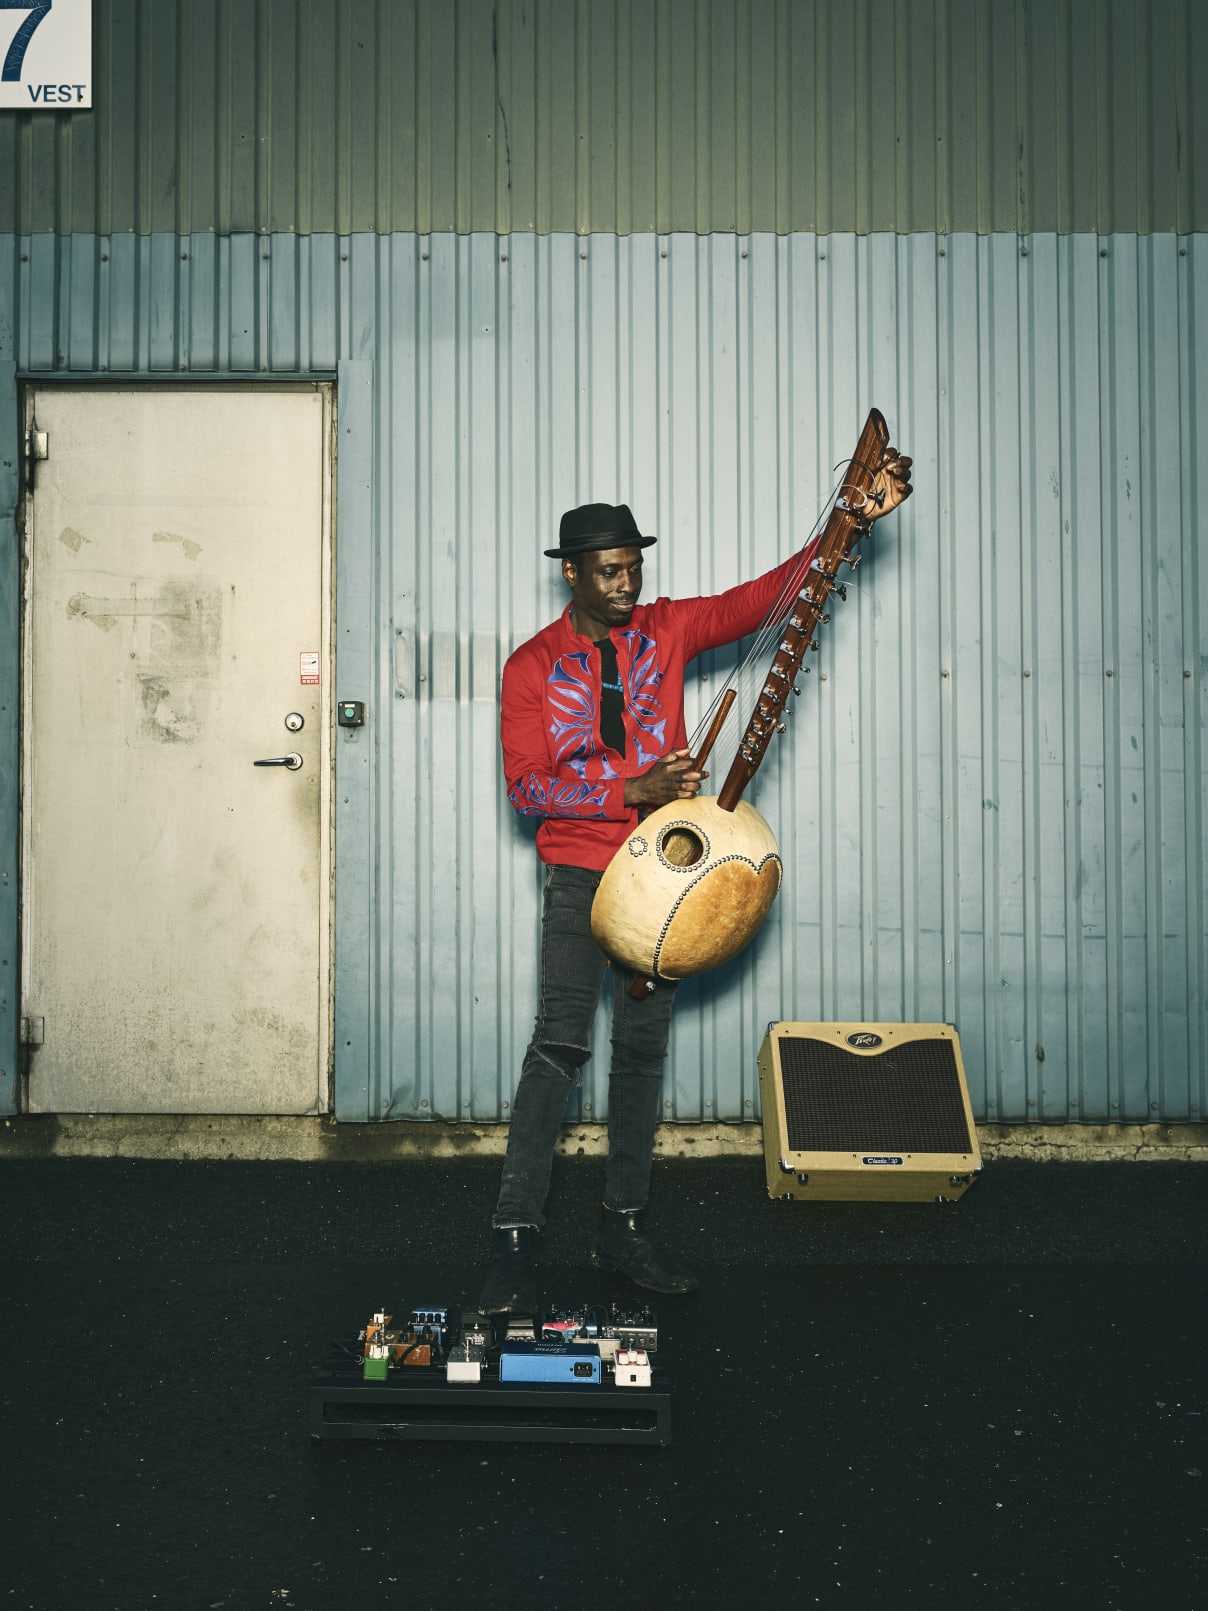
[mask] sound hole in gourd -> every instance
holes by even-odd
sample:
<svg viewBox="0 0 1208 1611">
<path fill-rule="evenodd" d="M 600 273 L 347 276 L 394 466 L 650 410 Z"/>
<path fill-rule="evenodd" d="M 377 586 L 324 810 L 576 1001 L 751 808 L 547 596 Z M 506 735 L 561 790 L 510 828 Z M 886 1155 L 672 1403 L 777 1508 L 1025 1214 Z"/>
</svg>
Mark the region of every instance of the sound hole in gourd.
<svg viewBox="0 0 1208 1611">
<path fill-rule="evenodd" d="M 682 825 L 675 825 L 665 830 L 659 841 L 659 851 L 667 862 L 676 867 L 690 867 L 700 860 L 705 853 L 704 841 L 698 833 Z"/>
</svg>

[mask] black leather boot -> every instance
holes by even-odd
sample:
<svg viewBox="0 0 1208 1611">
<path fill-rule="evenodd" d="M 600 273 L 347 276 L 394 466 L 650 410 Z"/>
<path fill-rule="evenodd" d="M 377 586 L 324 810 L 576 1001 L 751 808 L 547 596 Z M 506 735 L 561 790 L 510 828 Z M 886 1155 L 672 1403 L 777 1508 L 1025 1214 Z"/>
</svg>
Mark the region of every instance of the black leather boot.
<svg viewBox="0 0 1208 1611">
<path fill-rule="evenodd" d="M 591 1257 L 595 1267 L 621 1272 L 643 1288 L 666 1294 L 684 1294 L 698 1287 L 698 1279 L 672 1256 L 657 1247 L 644 1233 L 643 1223 L 644 1211 L 613 1210 L 604 1205 L 601 1210 L 599 1231 Z"/>
<path fill-rule="evenodd" d="M 538 1231 L 531 1225 L 493 1231 L 493 1255 L 477 1305 L 479 1312 L 489 1315 L 511 1313 L 534 1314 L 537 1307 L 537 1293 L 533 1257 Z"/>
</svg>

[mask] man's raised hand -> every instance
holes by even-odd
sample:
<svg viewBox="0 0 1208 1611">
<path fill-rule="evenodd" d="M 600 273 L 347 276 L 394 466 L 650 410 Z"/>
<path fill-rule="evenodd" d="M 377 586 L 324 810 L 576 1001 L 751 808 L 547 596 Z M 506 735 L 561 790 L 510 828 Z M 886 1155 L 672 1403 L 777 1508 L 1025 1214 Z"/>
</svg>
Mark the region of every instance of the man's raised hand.
<svg viewBox="0 0 1208 1611">
<path fill-rule="evenodd" d="M 893 510 L 908 497 L 913 490 L 910 479 L 912 459 L 898 454 L 897 449 L 891 446 L 886 449 L 873 483 L 869 513 L 874 520 Z"/>
</svg>

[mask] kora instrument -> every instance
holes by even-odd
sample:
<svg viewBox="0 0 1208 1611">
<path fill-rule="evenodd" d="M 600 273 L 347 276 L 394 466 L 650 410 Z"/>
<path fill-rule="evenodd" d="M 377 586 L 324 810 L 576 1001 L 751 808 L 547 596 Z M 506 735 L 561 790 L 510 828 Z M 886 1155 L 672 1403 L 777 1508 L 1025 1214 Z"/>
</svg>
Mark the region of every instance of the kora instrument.
<svg viewBox="0 0 1208 1611">
<path fill-rule="evenodd" d="M 785 731 L 780 719 L 808 651 L 817 649 L 816 630 L 830 620 L 824 609 L 833 593 L 846 598 L 846 588 L 836 580 L 840 564 L 857 565 L 856 543 L 869 532 L 884 495 L 875 490 L 876 475 L 895 458 L 884 416 L 871 410 L 811 561 L 803 571 L 788 619 L 729 772 L 718 795 L 673 801 L 648 814 L 611 859 L 593 899 L 591 933 L 606 953 L 636 971 L 632 994 L 643 994 L 659 980 L 676 980 L 714 968 L 740 951 L 761 928 L 780 886 L 783 870 L 775 837 L 764 817 L 740 797 L 758 769 L 774 731 Z M 691 769 L 699 771 L 735 698 L 729 688 Z"/>
</svg>

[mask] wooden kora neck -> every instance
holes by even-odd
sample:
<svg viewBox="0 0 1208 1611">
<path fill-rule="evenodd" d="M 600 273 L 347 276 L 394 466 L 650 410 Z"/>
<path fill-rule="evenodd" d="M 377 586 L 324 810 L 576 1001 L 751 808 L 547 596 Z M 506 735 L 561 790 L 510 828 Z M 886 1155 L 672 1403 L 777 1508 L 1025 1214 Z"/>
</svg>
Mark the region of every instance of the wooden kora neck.
<svg viewBox="0 0 1208 1611">
<path fill-rule="evenodd" d="M 716 799 L 722 810 L 733 811 L 764 757 L 772 734 L 780 725 L 780 719 L 807 650 L 818 648 L 813 633 L 830 619 L 824 608 L 833 590 L 845 597 L 845 588 L 836 583 L 838 567 L 846 561 L 854 568 L 858 560 L 849 557 L 856 542 L 869 531 L 873 485 L 890 438 L 886 422 L 875 408 L 869 414 L 811 564 L 730 769 Z"/>
</svg>

